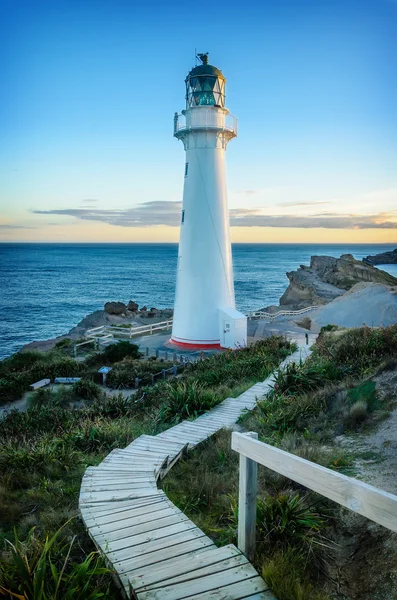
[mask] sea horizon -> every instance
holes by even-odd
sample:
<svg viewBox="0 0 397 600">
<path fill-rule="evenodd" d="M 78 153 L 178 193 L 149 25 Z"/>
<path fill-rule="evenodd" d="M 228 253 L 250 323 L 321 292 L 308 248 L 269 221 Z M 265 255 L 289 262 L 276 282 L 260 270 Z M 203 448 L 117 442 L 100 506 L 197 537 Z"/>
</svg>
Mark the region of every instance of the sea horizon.
<svg viewBox="0 0 397 600">
<path fill-rule="evenodd" d="M 29 342 L 48 339 L 65 334 L 88 314 L 102 309 L 106 301 L 136 301 L 141 306 L 164 308 L 173 307 L 178 253 L 178 242 L 1 242 L 0 247 L 0 309 L 2 317 L 0 325 L 0 359 L 13 354 Z M 349 253 L 359 259 L 371 254 L 392 250 L 397 244 L 370 244 L 268 243 L 232 243 L 236 305 L 243 313 L 277 303 L 288 285 L 287 272 L 296 270 L 301 264 L 309 264 L 310 256 L 318 254 L 333 256 Z M 384 269 L 397 275 L 397 265 L 392 265 Z"/>
</svg>

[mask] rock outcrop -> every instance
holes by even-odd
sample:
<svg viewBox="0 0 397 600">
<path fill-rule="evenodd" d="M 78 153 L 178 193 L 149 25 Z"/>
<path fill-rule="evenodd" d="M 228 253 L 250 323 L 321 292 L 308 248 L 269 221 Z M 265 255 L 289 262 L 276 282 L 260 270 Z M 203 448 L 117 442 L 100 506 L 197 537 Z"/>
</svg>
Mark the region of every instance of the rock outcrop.
<svg viewBox="0 0 397 600">
<path fill-rule="evenodd" d="M 127 310 L 131 312 L 138 312 L 139 308 L 139 305 L 135 302 L 131 300 L 130 300 L 127 305 Z"/>
<path fill-rule="evenodd" d="M 370 255 L 363 259 L 363 263 L 370 265 L 397 264 L 397 248 L 392 251 L 382 253 L 375 255 Z"/>
<path fill-rule="evenodd" d="M 114 302 L 109 302 L 105 303 L 104 308 L 105 312 L 109 314 L 115 315 L 119 315 L 126 314 L 127 312 L 127 306 L 122 302 L 118 302 L 112 301 Z"/>
<path fill-rule="evenodd" d="M 297 271 L 286 273 L 290 283 L 280 300 L 280 306 L 295 310 L 313 305 L 324 305 L 342 295 L 356 284 L 362 282 L 373 282 L 393 286 L 397 285 L 397 279 L 391 275 L 370 265 L 356 259 L 350 254 L 346 254 L 338 258 L 323 256 L 311 256 L 310 266 L 301 265 Z"/>
</svg>

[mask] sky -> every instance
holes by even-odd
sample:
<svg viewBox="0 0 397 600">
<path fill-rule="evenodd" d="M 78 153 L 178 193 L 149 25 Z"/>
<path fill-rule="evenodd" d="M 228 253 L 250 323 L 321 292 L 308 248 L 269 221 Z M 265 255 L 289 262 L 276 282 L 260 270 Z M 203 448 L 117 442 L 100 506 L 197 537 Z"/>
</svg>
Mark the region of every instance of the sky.
<svg viewBox="0 0 397 600">
<path fill-rule="evenodd" d="M 178 242 L 185 158 L 182 144 L 172 136 L 174 113 L 184 109 L 184 78 L 195 63 L 195 52 L 209 52 L 211 63 L 221 69 L 226 78 L 226 106 L 238 118 L 239 135 L 227 148 L 227 180 L 232 242 L 288 242 L 397 243 L 397 0 L 263 0 L 203 2 L 114 0 L 0 0 L 0 142 L 0 241 L 97 242 Z"/>
</svg>

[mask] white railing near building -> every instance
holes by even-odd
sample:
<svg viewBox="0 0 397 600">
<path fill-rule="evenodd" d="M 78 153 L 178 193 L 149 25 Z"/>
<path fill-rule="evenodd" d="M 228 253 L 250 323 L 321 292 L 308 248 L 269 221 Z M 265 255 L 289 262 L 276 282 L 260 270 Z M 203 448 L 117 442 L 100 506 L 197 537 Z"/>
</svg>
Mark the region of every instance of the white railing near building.
<svg viewBox="0 0 397 600">
<path fill-rule="evenodd" d="M 254 432 L 244 433 L 233 432 L 231 448 L 240 454 L 238 526 L 238 547 L 248 558 L 252 558 L 255 552 L 256 508 L 257 486 L 257 467 L 258 463 L 339 504 L 397 533 L 397 496 L 381 490 L 363 482 L 347 476 L 257 440 L 258 434 Z"/>
<path fill-rule="evenodd" d="M 263 311 L 253 311 L 246 313 L 249 320 L 255 318 L 274 319 L 281 316 L 297 316 L 316 309 L 321 308 L 317 305 L 303 308 L 298 310 L 282 310 L 274 313 L 270 313 Z"/>
<path fill-rule="evenodd" d="M 104 337 L 109 338 L 118 337 L 131 338 L 139 335 L 143 335 L 147 333 L 151 335 L 152 333 L 164 330 L 169 330 L 172 326 L 172 319 L 165 321 L 146 325 L 126 327 L 114 325 L 105 325 L 87 330 L 84 336 L 88 339 L 96 339 L 100 344 Z"/>
</svg>

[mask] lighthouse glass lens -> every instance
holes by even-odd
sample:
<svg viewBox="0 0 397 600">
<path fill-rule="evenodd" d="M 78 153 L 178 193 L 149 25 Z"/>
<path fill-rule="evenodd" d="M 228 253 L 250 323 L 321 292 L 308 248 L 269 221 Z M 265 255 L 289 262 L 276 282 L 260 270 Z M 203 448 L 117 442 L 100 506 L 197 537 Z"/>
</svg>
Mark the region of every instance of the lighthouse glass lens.
<svg viewBox="0 0 397 600">
<path fill-rule="evenodd" d="M 203 76 L 199 77 L 194 77 L 190 78 L 187 84 L 187 100 L 188 106 L 224 106 L 224 82 L 216 77 L 210 76 Z"/>
</svg>

